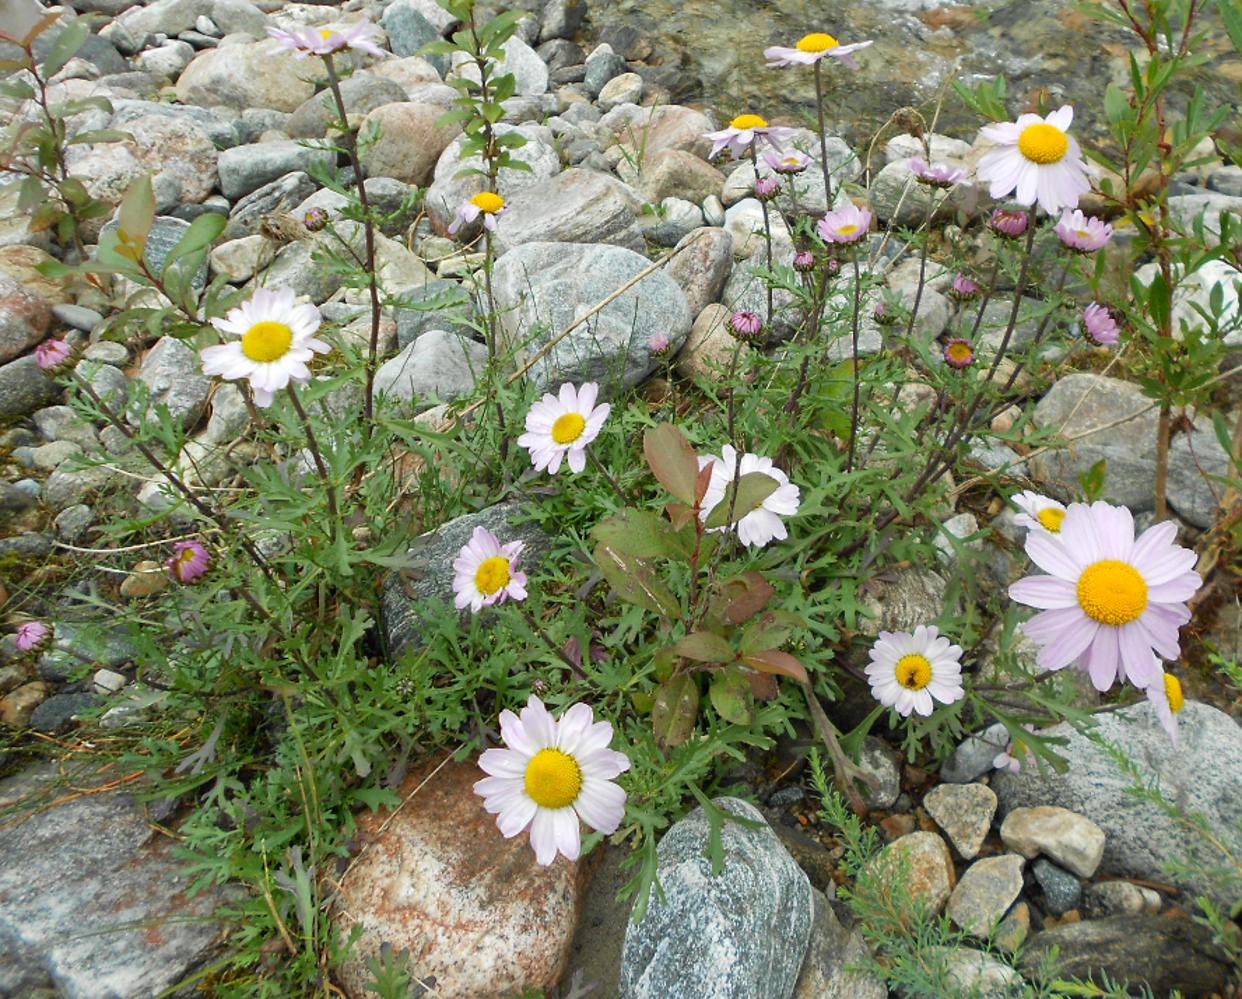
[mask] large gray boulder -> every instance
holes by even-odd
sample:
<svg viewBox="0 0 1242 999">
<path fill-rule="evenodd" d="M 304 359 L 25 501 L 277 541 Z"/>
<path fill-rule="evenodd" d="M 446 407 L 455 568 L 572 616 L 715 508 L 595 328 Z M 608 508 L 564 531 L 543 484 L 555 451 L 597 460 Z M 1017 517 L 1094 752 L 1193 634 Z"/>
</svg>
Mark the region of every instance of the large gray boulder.
<svg viewBox="0 0 1242 999">
<path fill-rule="evenodd" d="M 647 268 L 651 262 L 639 254 L 620 247 L 571 243 L 535 242 L 516 247 L 497 262 L 493 277 L 494 300 L 501 317 L 502 338 L 519 363 L 543 349 L 567 327 Z M 656 363 L 646 346 L 655 334 L 667 335 L 675 353 L 689 334 L 691 318 L 684 291 L 667 275 L 656 269 L 558 342 L 532 366 L 528 376 L 540 389 L 553 389 L 563 382 L 598 381 L 608 391 L 635 386 L 654 369 Z"/>
<path fill-rule="evenodd" d="M 375 389 L 377 393 L 414 404 L 417 409 L 426 409 L 438 402 L 450 402 L 472 393 L 478 380 L 486 369 L 488 358 L 487 347 L 461 334 L 432 328 L 425 332 L 380 367 L 376 374 Z"/>
<path fill-rule="evenodd" d="M 790 999 L 808 948 L 815 908 L 810 882 L 757 810 L 745 801 L 728 797 L 715 799 L 714 805 L 749 824 L 727 821 L 719 831 L 725 867 L 716 875 L 709 855 L 710 823 L 706 812 L 700 807 L 670 828 L 658 846 L 658 879 L 664 896 L 653 893 L 644 919 L 627 927 L 620 982 L 622 999 Z"/>
<path fill-rule="evenodd" d="M 580 168 L 572 168 L 524 189 L 516 194 L 508 205 L 508 210 L 498 218 L 495 239 L 498 253 L 502 254 L 521 244 L 544 241 L 607 244 L 642 250 L 645 242 L 638 222 L 641 209 L 640 200 L 629 187 L 611 176 Z"/>
</svg>

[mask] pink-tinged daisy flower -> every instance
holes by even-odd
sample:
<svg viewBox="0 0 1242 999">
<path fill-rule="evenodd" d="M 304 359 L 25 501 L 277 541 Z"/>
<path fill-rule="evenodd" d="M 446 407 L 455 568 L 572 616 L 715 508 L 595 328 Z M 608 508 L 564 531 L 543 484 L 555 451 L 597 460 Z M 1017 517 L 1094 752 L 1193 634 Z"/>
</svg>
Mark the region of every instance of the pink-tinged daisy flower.
<svg viewBox="0 0 1242 999">
<path fill-rule="evenodd" d="M 771 201 L 780 193 L 781 187 L 780 182 L 773 177 L 759 177 L 755 182 L 755 193 L 757 198 L 761 201 Z"/>
<path fill-rule="evenodd" d="M 968 301 L 976 297 L 981 290 L 979 284 L 965 274 L 958 273 L 954 278 L 948 290 L 949 296 L 959 301 Z"/>
<path fill-rule="evenodd" d="M 34 351 L 37 364 L 41 369 L 49 371 L 60 367 L 68 362 L 72 355 L 72 349 L 66 341 L 59 339 L 48 339 L 39 344 Z"/>
<path fill-rule="evenodd" d="M 1021 511 L 1014 519 L 1015 524 L 1033 531 L 1044 531 L 1054 535 L 1059 534 L 1066 512 L 1065 506 L 1054 499 L 1041 495 L 1029 489 L 1009 498 Z"/>
<path fill-rule="evenodd" d="M 1097 303 L 1091 303 L 1085 307 L 1083 314 L 1083 326 L 1088 336 L 1098 344 L 1104 346 L 1115 346 L 1120 340 L 1120 328 L 1108 308 Z"/>
<path fill-rule="evenodd" d="M 671 352 L 672 344 L 670 339 L 666 334 L 658 333 L 651 336 L 648 341 L 648 351 L 652 357 L 662 357 L 666 356 Z"/>
<path fill-rule="evenodd" d="M 473 785 L 488 813 L 497 815 L 497 826 L 506 839 L 528 831 L 538 864 L 548 866 L 560 854 L 573 861 L 580 855 L 580 820 L 590 828 L 608 835 L 616 831 L 624 817 L 626 792 L 613 781 L 631 766 L 626 754 L 607 748 L 614 737 L 612 726 L 606 721 L 595 722 L 591 707 L 580 702 L 566 709 L 557 721 L 538 698 L 532 695 L 519 715 L 507 710 L 499 715 L 501 734 L 507 748 L 487 749 L 479 759 L 479 767 L 489 775 Z"/>
<path fill-rule="evenodd" d="M 303 223 L 307 230 L 311 232 L 319 232 L 326 228 L 329 221 L 329 214 L 323 207 L 312 207 L 304 213 Z"/>
<path fill-rule="evenodd" d="M 1071 212 L 1066 210 L 1055 227 L 1056 234 L 1066 247 L 1081 253 L 1089 253 L 1097 251 L 1107 244 L 1112 239 L 1113 229 L 1111 225 L 1094 216 L 1088 217 L 1078 208 Z"/>
<path fill-rule="evenodd" d="M 956 369 L 963 369 L 971 365 L 975 359 L 975 354 L 971 340 L 964 338 L 952 338 L 946 344 L 943 351 L 943 357 L 947 364 Z"/>
<path fill-rule="evenodd" d="M 774 465 L 771 459 L 757 454 L 746 453 L 741 456 L 739 469 L 737 451 L 730 445 L 724 445 L 721 456 L 699 456 L 698 461 L 700 471 L 711 465 L 711 478 L 702 502 L 700 519 L 706 521 L 712 510 L 726 499 L 726 492 L 735 479 L 753 472 L 759 472 L 775 480 L 779 486 L 764 499 L 760 506 L 742 516 L 736 523 L 738 537 L 747 547 L 763 547 L 773 540 L 783 540 L 789 535 L 782 518 L 796 515 L 800 505 L 800 491 L 798 486 L 791 483 L 785 473 Z M 723 531 L 725 527 L 713 529 Z"/>
<path fill-rule="evenodd" d="M 873 696 L 882 704 L 907 717 L 913 712 L 923 716 L 931 715 L 936 700 L 947 705 L 964 697 L 960 659 L 963 649 L 939 634 L 937 627 L 921 625 L 913 633 L 881 631 L 869 654 L 871 661 L 866 670 Z"/>
<path fill-rule="evenodd" d="M 757 339 L 763 330 L 763 320 L 756 312 L 743 310 L 733 313 L 728 321 L 731 332 L 736 338 L 748 342 Z"/>
<path fill-rule="evenodd" d="M 449 235 L 455 235 L 463 226 L 473 222 L 481 216 L 483 228 L 491 232 L 496 231 L 496 219 L 506 211 L 506 203 L 501 195 L 489 191 L 483 191 L 458 207 L 454 220 L 448 228 Z"/>
<path fill-rule="evenodd" d="M 325 56 L 349 49 L 369 54 L 378 58 L 385 54 L 376 46 L 376 28 L 368 22 L 360 21 L 341 28 L 308 28 L 285 30 L 272 27 L 267 28 L 268 34 L 277 41 L 279 48 L 293 52 L 300 59 L 313 55 Z"/>
<path fill-rule="evenodd" d="M 866 208 L 860 208 L 853 204 L 849 204 L 829 212 L 817 223 L 817 231 L 820 237 L 827 242 L 845 244 L 852 243 L 866 236 L 872 220 L 871 211 Z"/>
<path fill-rule="evenodd" d="M 763 155 L 763 161 L 770 169 L 777 173 L 790 175 L 802 173 L 811 165 L 813 161 L 810 156 L 796 149 L 791 149 L 783 152 L 772 150 L 765 151 Z"/>
<path fill-rule="evenodd" d="M 41 621 L 27 621 L 18 627 L 15 636 L 15 645 L 17 650 L 24 653 L 38 650 L 46 646 L 50 641 L 53 632 L 49 625 Z"/>
<path fill-rule="evenodd" d="M 813 252 L 809 250 L 801 250 L 795 253 L 792 264 L 794 270 L 799 273 L 807 273 L 815 269 L 816 262 L 815 257 Z"/>
<path fill-rule="evenodd" d="M 533 466 L 538 471 L 546 470 L 555 475 L 564 459 L 572 472 L 580 472 L 585 468 L 587 447 L 596 437 L 610 413 L 610 404 L 595 405 L 599 388 L 597 384 L 589 382 L 576 389 L 570 382 L 562 384 L 557 395 L 547 393 L 530 408 L 525 421 L 526 432 L 518 438 L 518 445 L 529 450 Z"/>
<path fill-rule="evenodd" d="M 1024 235 L 1030 223 L 1028 213 L 1024 211 L 996 209 L 992 214 L 990 221 L 990 225 L 994 232 L 1007 239 L 1016 239 Z"/>
<path fill-rule="evenodd" d="M 190 584 L 205 575 L 211 565 L 211 559 L 206 547 L 199 541 L 194 539 L 175 543 L 174 554 L 167 560 L 166 565 L 173 578 L 183 584 Z"/>
<path fill-rule="evenodd" d="M 502 545 L 493 533 L 479 525 L 453 562 L 455 605 L 459 610 L 469 606 L 472 613 L 476 613 L 483 607 L 500 603 L 509 598 L 519 601 L 526 599 L 527 575 L 517 570 L 517 562 L 526 543 L 517 541 Z"/>
<path fill-rule="evenodd" d="M 723 150 L 728 149 L 733 158 L 737 159 L 748 154 L 752 144 L 762 140 L 778 151 L 782 149 L 782 142 L 787 141 L 794 131 L 792 128 L 769 125 L 763 117 L 750 113 L 736 116 L 725 129 L 704 134 L 713 144 L 708 158 L 713 158 Z"/>
<path fill-rule="evenodd" d="M 966 175 L 965 170 L 942 163 L 929 163 L 921 157 L 914 157 L 908 160 L 909 169 L 920 182 L 935 187 L 946 188 L 951 187 L 962 182 Z"/>
<path fill-rule="evenodd" d="M 805 35 L 791 48 L 775 46 L 766 48 L 763 53 L 768 62 L 768 67 L 784 67 L 794 65 L 812 65 L 827 57 L 833 57 L 852 69 L 859 69 L 858 63 L 851 54 L 872 45 L 871 40 L 843 45 L 834 37 L 826 33 L 816 32 Z"/>
<path fill-rule="evenodd" d="M 1179 742 L 1179 727 L 1177 717 L 1184 708 L 1185 702 L 1183 690 L 1179 680 L 1174 674 L 1162 671 L 1158 658 L 1154 667 L 1160 674 L 1158 678 L 1146 687 L 1145 693 L 1152 704 L 1158 719 L 1168 734 L 1172 743 L 1176 747 Z"/>
<path fill-rule="evenodd" d="M 1004 769 L 1014 774 L 1019 773 L 1023 765 L 1030 763 L 1034 756 L 1022 740 L 1014 738 L 1010 740 L 1005 749 L 993 759 L 993 769 Z M 1028 732 L 1035 732 L 1034 725 L 1028 724 L 1024 726 Z"/>
<path fill-rule="evenodd" d="M 1009 597 L 1041 611 L 1023 625 L 1024 632 L 1041 647 L 1036 662 L 1042 670 L 1057 670 L 1075 662 L 1088 672 L 1096 689 L 1105 691 L 1119 678 L 1144 689 L 1157 679 L 1153 653 L 1169 660 L 1179 656 L 1178 630 L 1191 616 L 1186 604 L 1202 583 L 1194 569 L 1197 554 L 1176 544 L 1176 525 L 1167 521 L 1152 526 L 1135 540 L 1133 517 L 1128 509 L 1099 501 L 1089 505 L 1076 502 L 1068 507 L 1058 536 L 1034 531 L 1028 533 L 1024 547 L 1031 560 L 1048 574 L 1027 577 L 1009 586 Z"/>
<path fill-rule="evenodd" d="M 314 337 L 322 320 L 319 311 L 313 304 L 295 304 L 294 290 L 286 288 L 275 290 L 260 288 L 242 305 L 229 311 L 225 318 L 210 320 L 215 329 L 238 339 L 200 350 L 203 372 L 230 380 L 246 379 L 250 383 L 256 404 L 261 407 L 271 406 L 275 393 L 292 384 L 306 384 L 311 376 L 308 363 L 316 353 L 328 353 L 330 348 L 328 344 Z"/>
<path fill-rule="evenodd" d="M 1091 188 L 1081 150 L 1076 140 L 1067 134 L 1073 118 L 1073 107 L 1065 105 L 1045 118 L 1035 114 L 1023 114 L 1014 122 L 986 126 L 981 130 L 984 137 L 998 145 L 979 160 L 977 177 L 989 185 L 992 198 L 1002 198 L 1014 193 L 1018 203 L 1029 206 L 1037 203 L 1049 215 L 1077 207 L 1080 196 Z"/>
</svg>

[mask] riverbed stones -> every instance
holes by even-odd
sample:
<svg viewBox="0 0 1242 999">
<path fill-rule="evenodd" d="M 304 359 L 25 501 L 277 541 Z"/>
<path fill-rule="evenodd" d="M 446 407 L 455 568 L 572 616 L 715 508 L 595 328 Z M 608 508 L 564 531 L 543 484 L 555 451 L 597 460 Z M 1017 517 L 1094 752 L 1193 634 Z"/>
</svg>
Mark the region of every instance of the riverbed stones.
<svg viewBox="0 0 1242 999">
<path fill-rule="evenodd" d="M 650 266 L 648 259 L 625 248 L 594 244 L 531 242 L 513 249 L 498 260 L 492 282 L 496 308 L 500 311 L 502 336 L 508 348 L 515 350 L 518 364 L 548 348 L 526 375 L 540 389 L 553 388 L 565 381 L 598 381 L 606 393 L 634 386 L 657 366 L 646 346 L 657 333 L 668 337 L 674 351 L 680 348 L 690 330 L 691 318 L 684 293 L 668 275 L 656 269 L 579 325 L 569 335 L 553 342 L 561 333 Z"/>
<path fill-rule="evenodd" d="M 882 979 L 858 969 L 868 963 L 871 957 L 870 950 L 858 929 L 843 924 L 832 904 L 820 891 L 813 889 L 814 917 L 811 929 L 809 946 L 791 999 L 887 999 L 888 991 Z"/>
<path fill-rule="evenodd" d="M 755 807 L 736 798 L 716 798 L 713 804 L 730 815 L 748 820 L 748 826 L 726 820 L 719 832 L 724 868 L 716 875 L 707 851 L 712 827 L 704 810 L 700 807 L 670 828 L 658 844 L 658 878 L 664 893 L 653 893 L 643 921 L 627 926 L 620 986 L 621 999 L 747 999 L 754 996 L 790 997 L 808 947 L 814 912 L 812 889 L 806 877 Z"/>
<path fill-rule="evenodd" d="M 295 110 L 315 92 L 310 78 L 314 71 L 311 62 L 297 60 L 293 54 L 276 49 L 269 38 L 262 41 L 237 43 L 201 51 L 181 74 L 176 85 L 177 98 L 183 103 L 211 107 L 221 105 L 236 109 L 267 108 L 289 112 Z"/>
<path fill-rule="evenodd" d="M 174 420 L 187 429 L 191 428 L 202 415 L 212 383 L 211 379 L 204 375 L 199 355 L 182 340 L 166 335 L 159 340 L 142 361 L 136 378 L 147 387 L 149 407 L 165 406 Z"/>
<path fill-rule="evenodd" d="M 340 81 L 339 88 L 348 114 L 364 115 L 386 104 L 404 102 L 407 96 L 404 88 L 396 81 L 366 72 L 358 72 Z M 314 95 L 297 108 L 291 115 L 286 130 L 291 137 L 297 139 L 321 138 L 325 135 L 330 125 L 337 121 L 338 111 L 330 91 L 324 90 Z"/>
<path fill-rule="evenodd" d="M 417 790 L 418 807 L 362 814 L 358 819 L 363 846 L 342 878 L 336 920 L 343 933 L 360 927 L 361 935 L 337 974 L 351 994 L 362 995 L 371 976 L 366 963 L 386 942 L 396 951 L 409 950 L 409 970 L 422 979 L 435 978 L 436 993 L 446 999 L 505 999 L 517 993 L 551 988 L 564 969 L 575 926 L 582 879 L 581 865 L 561 859 L 545 868 L 532 862 L 528 837 L 502 838 L 472 787 L 480 774 L 472 762 L 449 763 L 434 773 L 431 767 L 410 775 L 396 793 L 403 798 Z"/>
<path fill-rule="evenodd" d="M 8 273 L 0 272 L 0 363 L 9 361 L 19 356 L 42 340 L 47 330 L 51 316 L 48 302 L 27 288 Z"/>
<path fill-rule="evenodd" d="M 698 317 L 709 304 L 719 300 L 733 267 L 732 238 L 726 229 L 712 227 L 700 227 L 685 236 L 675 247 L 675 254 L 663 270 L 684 291 L 691 315 Z"/>
<path fill-rule="evenodd" d="M 1032 864 L 1032 872 L 1044 895 L 1044 907 L 1050 914 L 1059 916 L 1078 907 L 1082 899 L 1082 882 L 1071 873 L 1041 857 Z"/>
<path fill-rule="evenodd" d="M 29 354 L 0 366 L 0 419 L 24 415 L 54 400 L 60 393 L 60 387 L 40 369 L 34 356 Z"/>
<path fill-rule="evenodd" d="M 1009 811 L 999 831 L 1005 845 L 1030 860 L 1042 853 L 1082 877 L 1091 877 L 1098 867 L 1104 851 L 1105 835 L 1101 828 L 1084 815 L 1057 806 L 1039 806 L 1030 808 L 1017 808 Z"/>
<path fill-rule="evenodd" d="M 989 830 L 997 808 L 997 797 L 990 787 L 977 783 L 962 784 L 946 783 L 935 786 L 923 799 L 924 808 L 945 834 L 960 856 L 972 860 L 978 853 Z"/>
<path fill-rule="evenodd" d="M 290 139 L 235 146 L 220 153 L 217 165 L 221 190 L 230 201 L 235 201 L 288 174 L 300 171 L 309 172 L 314 168 L 325 169 L 333 163 L 334 155 L 328 151 L 309 148 L 300 142 Z"/>
<path fill-rule="evenodd" d="M 681 149 L 706 159 L 712 144 L 703 134 L 715 129 L 714 122 L 702 112 L 680 105 L 660 105 L 648 108 L 633 104 L 621 104 L 604 115 L 599 124 L 614 135 L 627 156 L 636 161 L 644 157 L 651 157 L 666 149 Z"/>
<path fill-rule="evenodd" d="M 579 168 L 571 168 L 522 190 L 513 196 L 505 213 L 498 218 L 494 241 L 498 253 L 502 255 L 523 244 L 549 242 L 607 244 L 639 252 L 645 246 L 638 218 L 641 208 L 639 200 L 627 186 L 609 175 Z"/>
<path fill-rule="evenodd" d="M 956 874 L 948 846 L 938 834 L 928 831 L 915 831 L 900 837 L 884 848 L 871 863 L 868 871 L 882 883 L 890 882 L 894 891 L 899 884 L 901 892 L 913 901 L 923 901 L 931 913 L 938 913 L 949 899 L 956 880 Z"/>
<path fill-rule="evenodd" d="M 361 150 L 363 166 L 368 175 L 389 177 L 420 186 L 429 184 L 439 156 L 460 131 L 458 125 L 446 125 L 439 123 L 445 109 L 432 104 L 401 101 L 380 106 L 366 115 L 362 125 L 363 131 L 373 128 L 379 129 L 379 139 Z"/>
<path fill-rule="evenodd" d="M 434 329 L 423 333 L 403 350 L 380 367 L 375 378 L 376 393 L 415 404 L 416 409 L 428 408 L 438 402 L 449 402 L 473 392 L 478 379 L 486 368 L 488 356 L 486 347 L 460 334 Z"/>
<path fill-rule="evenodd" d="M 973 935 L 986 937 L 999 922 L 1021 891 L 1023 884 L 1024 859 L 1016 854 L 1008 853 L 975 861 L 962 875 L 947 903 L 946 910 L 952 920 L 965 931 Z"/>
</svg>

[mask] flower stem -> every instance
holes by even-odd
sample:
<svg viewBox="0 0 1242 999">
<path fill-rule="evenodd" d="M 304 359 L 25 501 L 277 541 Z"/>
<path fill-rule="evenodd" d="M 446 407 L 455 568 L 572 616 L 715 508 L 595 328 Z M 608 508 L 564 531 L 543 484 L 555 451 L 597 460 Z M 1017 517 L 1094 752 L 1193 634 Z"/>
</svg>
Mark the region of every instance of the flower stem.
<svg viewBox="0 0 1242 999">
<path fill-rule="evenodd" d="M 851 347 L 853 386 L 851 417 L 851 426 L 846 467 L 847 472 L 852 471 L 856 449 L 856 442 L 858 434 L 861 385 L 859 366 L 859 323 L 860 301 L 860 270 L 858 262 L 858 250 L 856 246 L 853 252 L 854 291 L 851 339 Z"/>
<path fill-rule="evenodd" d="M 332 533 L 333 539 L 342 528 L 336 492 L 311 422 L 298 397 L 295 386 L 291 381 L 287 388 L 288 394 L 305 434 L 310 452 L 318 474 L 325 488 L 327 502 L 333 524 Z"/>
<path fill-rule="evenodd" d="M 767 201 L 763 198 L 759 197 L 764 223 L 766 258 L 767 270 L 772 271 L 772 235 Z M 761 179 L 757 161 L 757 138 L 750 143 L 749 149 L 756 186 L 756 193 L 758 196 L 758 186 Z M 773 315 L 773 288 L 770 280 L 765 278 L 767 308 L 766 325 L 771 326 Z"/>
<path fill-rule="evenodd" d="M 623 506 L 628 505 L 628 498 L 620 485 L 591 449 L 587 448 L 586 452 L 587 456 L 594 468 L 604 477 Z"/>
<path fill-rule="evenodd" d="M 528 625 L 544 642 L 548 647 L 561 661 L 565 663 L 574 674 L 583 680 L 589 681 L 589 678 L 580 665 L 574 662 L 562 648 L 554 643 L 540 622 L 535 619 L 524 602 L 517 605 L 523 617 Z M 583 654 L 589 655 L 589 647 Z"/>
<path fill-rule="evenodd" d="M 816 105 L 821 156 L 821 166 L 825 188 L 826 211 L 832 211 L 833 201 L 831 187 L 831 175 L 828 163 L 826 139 L 826 131 L 824 109 L 824 98 L 821 61 L 817 60 L 814 64 L 814 75 L 816 90 Z"/>
</svg>

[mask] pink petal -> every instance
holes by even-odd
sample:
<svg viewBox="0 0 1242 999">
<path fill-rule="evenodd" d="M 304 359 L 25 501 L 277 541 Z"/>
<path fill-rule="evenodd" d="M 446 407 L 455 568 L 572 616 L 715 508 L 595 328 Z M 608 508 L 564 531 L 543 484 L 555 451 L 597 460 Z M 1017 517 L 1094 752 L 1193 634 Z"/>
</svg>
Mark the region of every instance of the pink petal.
<svg viewBox="0 0 1242 999">
<path fill-rule="evenodd" d="M 1053 576 L 1031 576 L 1018 581 L 1010 586 L 1009 594 L 1012 599 L 1029 606 L 1041 609 L 1053 609 L 1077 606 L 1077 591 L 1075 585 L 1063 579 Z"/>
</svg>

